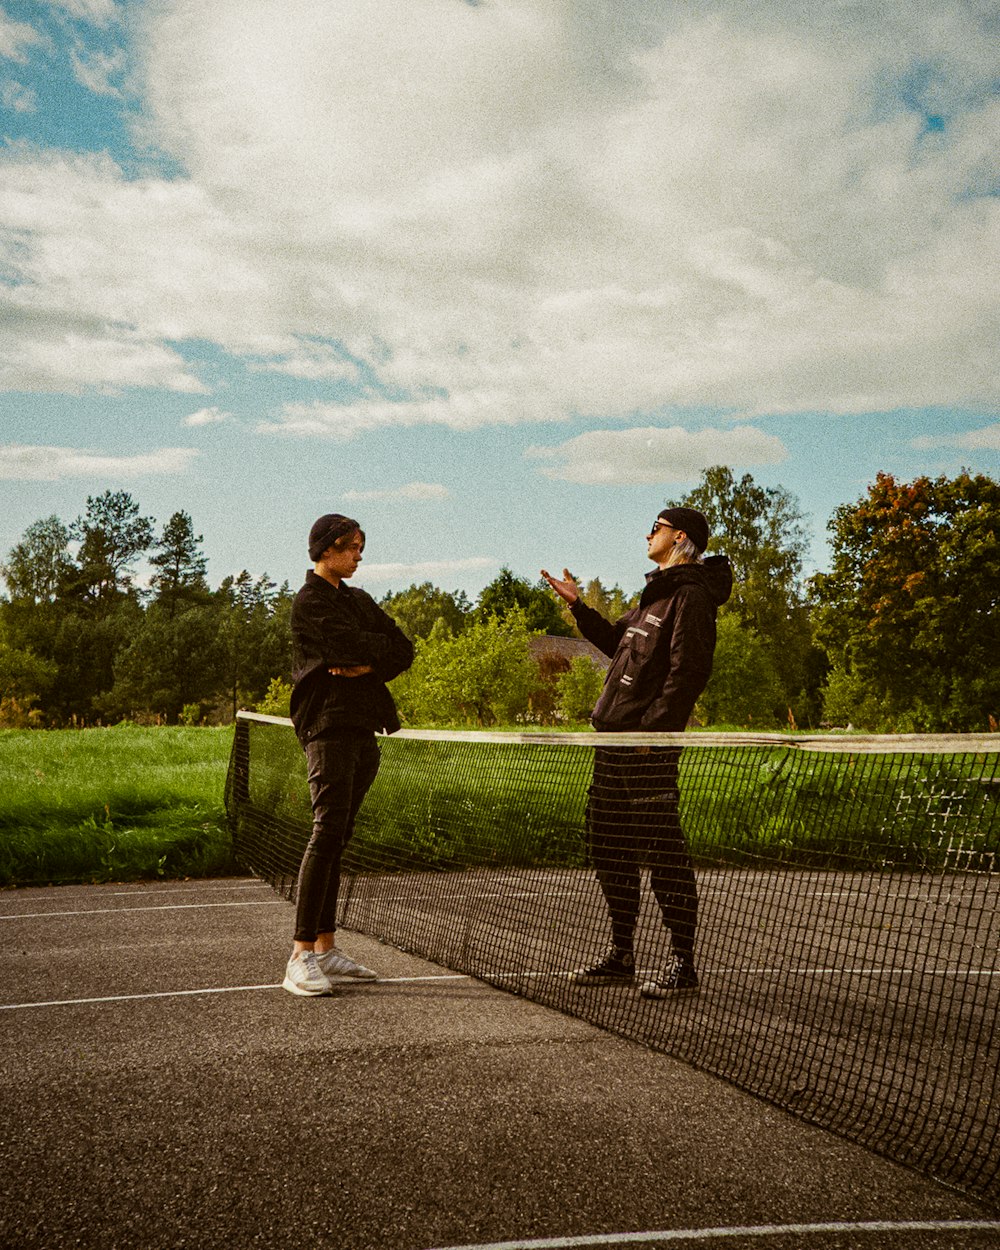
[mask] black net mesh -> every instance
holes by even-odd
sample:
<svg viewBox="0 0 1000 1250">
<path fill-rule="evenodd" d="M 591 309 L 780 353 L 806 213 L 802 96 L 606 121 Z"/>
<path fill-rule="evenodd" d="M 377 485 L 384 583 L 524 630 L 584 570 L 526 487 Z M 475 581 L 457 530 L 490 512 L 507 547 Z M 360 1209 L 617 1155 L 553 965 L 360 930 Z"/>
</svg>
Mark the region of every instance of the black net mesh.
<svg viewBox="0 0 1000 1250">
<path fill-rule="evenodd" d="M 1000 736 L 926 739 L 800 739 L 702 734 L 644 739 L 590 735 L 409 734 L 380 739 L 382 763 L 345 856 L 338 923 L 669 1053 L 907 1165 L 999 1205 L 1000 937 Z M 240 714 L 225 796 L 238 858 L 290 899 L 312 820 L 303 755 L 289 723 Z M 701 992 L 681 999 L 647 1000 L 629 983 L 578 985 L 566 974 L 603 956 L 612 933 L 606 896 L 626 928 L 633 915 L 637 983 L 666 972 L 697 906 L 696 952 Z"/>
</svg>

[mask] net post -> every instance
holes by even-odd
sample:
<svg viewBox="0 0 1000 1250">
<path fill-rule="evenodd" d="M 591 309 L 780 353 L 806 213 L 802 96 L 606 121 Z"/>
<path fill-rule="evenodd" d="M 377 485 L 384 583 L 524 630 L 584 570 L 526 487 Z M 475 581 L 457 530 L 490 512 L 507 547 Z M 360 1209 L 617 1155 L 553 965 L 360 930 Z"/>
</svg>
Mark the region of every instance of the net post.
<svg viewBox="0 0 1000 1250">
<path fill-rule="evenodd" d="M 227 821 L 235 855 L 239 858 L 239 834 L 243 809 L 250 803 L 250 722 L 237 714 L 234 729 L 234 736 L 227 775 L 225 794 L 225 806 Z"/>
<path fill-rule="evenodd" d="M 248 802 L 250 795 L 250 745 L 249 722 L 242 719 L 237 719 L 235 733 L 235 745 L 234 794 L 238 803 Z"/>
</svg>

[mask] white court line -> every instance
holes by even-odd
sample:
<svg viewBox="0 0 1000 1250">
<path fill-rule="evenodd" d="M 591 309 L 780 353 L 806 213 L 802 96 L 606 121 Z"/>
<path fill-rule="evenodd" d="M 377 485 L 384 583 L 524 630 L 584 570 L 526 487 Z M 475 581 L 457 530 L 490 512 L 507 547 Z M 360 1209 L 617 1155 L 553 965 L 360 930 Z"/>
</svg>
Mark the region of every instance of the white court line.
<svg viewBox="0 0 1000 1250">
<path fill-rule="evenodd" d="M 743 968 L 739 967 L 703 969 L 699 966 L 703 990 L 709 978 L 742 975 L 823 976 L 892 976 L 989 977 L 1000 976 L 1000 970 L 988 969 L 866 968 L 851 969 L 840 966 L 829 968 L 805 968 L 789 969 L 774 967 Z M 571 971 L 534 971 L 510 969 L 495 970 L 480 973 L 483 980 L 565 978 L 571 975 Z M 658 971 L 657 965 L 646 967 L 636 967 L 636 976 L 652 974 Z M 631 988 L 630 983 L 622 982 L 625 988 Z"/>
<path fill-rule="evenodd" d="M 820 976 L 895 976 L 986 977 L 1000 976 L 1000 969 L 971 968 L 941 969 L 876 967 L 870 968 L 847 968 L 840 966 L 825 968 L 739 967 L 720 967 L 703 969 L 699 966 L 700 975 L 707 982 L 709 978 L 742 975 Z M 509 969 L 479 973 L 484 979 L 494 978 L 523 978 L 527 979 L 551 977 L 557 978 L 570 976 L 570 971 L 534 971 Z M 658 967 L 654 965 L 647 968 L 636 967 L 636 976 L 657 971 Z"/>
<path fill-rule="evenodd" d="M 724 975 L 737 973 L 797 976 L 924 976 L 947 977 L 991 977 L 1000 975 L 997 969 L 958 968 L 952 969 L 875 967 L 873 968 L 847 968 L 840 966 L 829 968 L 796 968 L 788 969 L 776 967 L 715 969 L 714 973 Z"/>
<path fill-rule="evenodd" d="M 185 884 L 173 886 L 158 881 L 134 882 L 130 889 L 121 889 L 125 882 L 108 882 L 102 885 L 86 882 L 80 882 L 54 886 L 31 886 L 24 889 L 36 892 L 57 890 L 65 894 L 84 892 L 89 896 L 103 897 L 108 896 L 115 897 L 119 896 L 184 893 L 190 894 L 208 892 L 234 891 L 250 889 L 268 890 L 272 888 L 268 883 L 254 878 L 234 878 L 229 881 L 216 881 L 212 884 L 213 879 L 205 879 L 204 885 L 192 880 Z"/>
<path fill-rule="evenodd" d="M 0 914 L 0 921 L 8 920 L 110 914 L 159 910 L 177 910 L 219 907 L 231 907 L 273 905 L 286 905 L 286 900 L 278 897 L 256 901 L 239 901 L 220 903 L 172 904 L 100 909 L 79 909 L 63 911 L 45 911 L 41 912 Z M 437 902 L 468 899 L 468 892 L 458 892 L 450 895 L 435 894 L 424 896 L 402 895 L 380 897 L 378 903 L 405 902 L 409 905 L 424 902 Z M 500 893 L 493 895 L 474 895 L 477 900 L 482 898 L 507 900 L 520 897 L 537 897 L 529 894 L 523 895 L 507 893 Z M 136 890 L 117 893 L 111 897 L 149 897 L 145 892 Z M 559 897 L 559 894 L 548 894 L 543 897 Z"/>
<path fill-rule="evenodd" d="M 236 986 L 230 986 L 85 998 L 8 1004 L 0 1004 L 0 1011 L 84 1005 L 207 995 L 215 995 L 241 992 L 282 989 L 281 983 Z M 445 974 L 391 978 L 381 978 L 374 982 L 357 982 L 357 986 L 368 985 L 403 984 L 436 981 L 474 980 L 466 974 Z M 337 982 L 335 989 L 352 983 Z"/>
<path fill-rule="evenodd" d="M 925 976 L 948 977 L 987 977 L 1000 976 L 1000 969 L 947 969 L 866 967 L 862 968 L 829 967 L 787 968 L 762 966 L 746 968 L 738 967 L 708 969 L 705 975 L 723 975 L 848 976 Z M 146 906 L 28 913 L 16 913 L 0 916 L 0 921 L 99 915 L 122 915 L 155 911 L 267 906 L 285 906 L 285 900 L 277 898 L 216 903 L 145 905 Z M 567 975 L 562 973 L 530 972 L 513 973 L 507 970 L 497 975 L 509 978 L 516 975 L 527 978 Z"/>
<path fill-rule="evenodd" d="M 172 887 L 165 886 L 152 889 L 145 889 L 137 887 L 130 890 L 102 891 L 102 893 L 110 893 L 112 897 L 123 897 L 147 895 L 153 893 L 160 895 L 179 893 L 191 894 L 196 893 L 247 890 L 268 890 L 272 888 L 265 882 L 253 880 L 242 884 L 230 884 Z"/>
<path fill-rule="evenodd" d="M 61 911 L 26 913 L 16 913 L 0 915 L 0 921 L 42 918 L 99 915 L 104 914 L 125 915 L 135 913 L 163 910 L 182 910 L 239 907 L 285 905 L 285 900 L 278 898 L 255 901 L 243 900 L 221 903 L 174 904 Z"/>
<path fill-rule="evenodd" d="M 389 894 L 381 894 L 362 900 L 369 905 L 403 902 L 407 904 L 414 903 L 435 903 L 459 900 L 466 901 L 471 897 L 475 901 L 506 901 L 512 899 L 544 899 L 566 897 L 576 897 L 591 891 L 582 888 L 569 890 L 553 891 L 526 890 L 518 891 L 503 890 L 491 893 L 474 890 L 470 885 L 470 889 L 447 892 L 435 892 L 422 895 L 409 893 Z"/>
<path fill-rule="evenodd" d="M 973 1220 L 963 1221 L 881 1221 L 772 1225 L 665 1230 L 646 1232 L 603 1234 L 464 1244 L 436 1250 L 570 1250 L 581 1247 L 611 1247 L 642 1244 L 707 1241 L 734 1238 L 759 1238 L 792 1235 L 861 1233 L 984 1232 L 1000 1231 L 1000 1221 Z"/>
</svg>

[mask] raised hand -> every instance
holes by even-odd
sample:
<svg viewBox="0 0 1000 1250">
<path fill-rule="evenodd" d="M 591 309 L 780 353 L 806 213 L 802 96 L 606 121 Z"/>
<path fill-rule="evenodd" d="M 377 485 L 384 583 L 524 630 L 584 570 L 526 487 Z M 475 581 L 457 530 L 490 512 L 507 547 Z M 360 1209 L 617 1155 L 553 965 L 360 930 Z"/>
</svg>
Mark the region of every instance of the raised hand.
<svg viewBox="0 0 1000 1250">
<path fill-rule="evenodd" d="M 579 588 L 568 569 L 563 569 L 563 580 L 555 578 L 548 571 L 541 569 L 541 574 L 551 587 L 566 603 L 571 605 L 576 602 L 579 597 Z"/>
</svg>

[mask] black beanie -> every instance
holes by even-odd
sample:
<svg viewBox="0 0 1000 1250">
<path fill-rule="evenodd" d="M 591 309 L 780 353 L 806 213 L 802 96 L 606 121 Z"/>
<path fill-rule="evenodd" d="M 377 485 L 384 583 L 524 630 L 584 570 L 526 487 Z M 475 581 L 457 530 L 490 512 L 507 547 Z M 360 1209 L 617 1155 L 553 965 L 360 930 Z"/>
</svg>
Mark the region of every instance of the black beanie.
<svg viewBox="0 0 1000 1250">
<path fill-rule="evenodd" d="M 681 507 L 663 509 L 658 515 L 660 519 L 664 520 L 679 530 L 683 531 L 694 544 L 700 553 L 704 552 L 708 544 L 709 538 L 709 527 L 706 517 L 700 512 L 694 509 Z"/>
<path fill-rule="evenodd" d="M 325 514 L 316 520 L 310 530 L 308 548 L 310 559 L 315 562 L 319 560 L 323 553 L 339 538 L 360 528 L 358 522 L 341 514 Z"/>
</svg>

